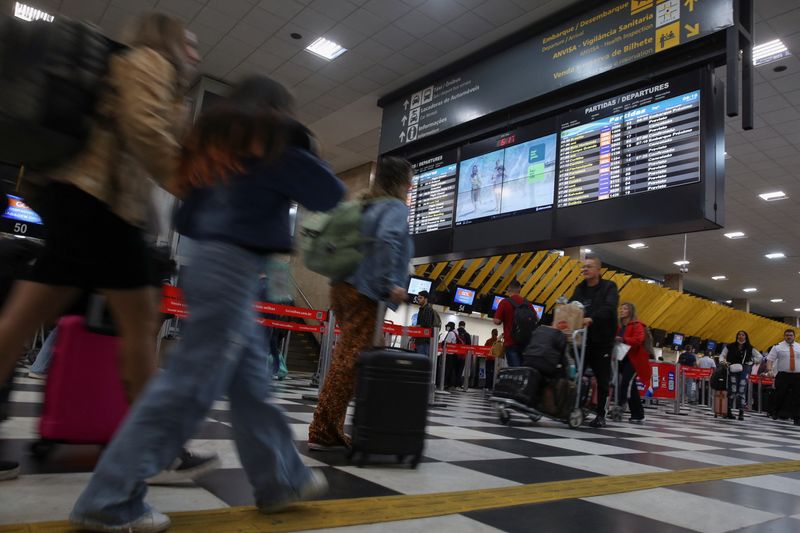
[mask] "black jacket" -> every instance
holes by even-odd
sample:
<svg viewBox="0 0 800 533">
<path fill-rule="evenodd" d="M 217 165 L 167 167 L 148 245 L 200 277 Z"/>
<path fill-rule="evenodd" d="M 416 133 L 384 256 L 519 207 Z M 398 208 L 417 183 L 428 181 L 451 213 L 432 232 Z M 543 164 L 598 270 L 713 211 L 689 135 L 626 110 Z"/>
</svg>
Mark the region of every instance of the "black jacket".
<svg viewBox="0 0 800 533">
<path fill-rule="evenodd" d="M 612 281 L 601 279 L 596 287 L 589 287 L 586 281 L 581 282 L 576 288 L 570 300 L 581 302 L 584 306 L 584 317 L 592 319 L 592 324 L 589 328 L 587 343 L 594 346 L 613 346 L 616 332 L 619 301 L 619 296 L 616 284 Z M 589 296 L 595 288 L 594 296 Z"/>
<path fill-rule="evenodd" d="M 472 343 L 471 335 L 462 327 L 458 327 L 460 328 L 457 328 L 456 333 L 458 336 L 465 343 L 463 344 L 471 345 Z"/>
<path fill-rule="evenodd" d="M 432 305 L 429 303 L 419 309 L 417 319 L 417 326 L 430 328 L 437 327 L 441 327 L 441 320 L 437 312 L 433 309 Z"/>
</svg>

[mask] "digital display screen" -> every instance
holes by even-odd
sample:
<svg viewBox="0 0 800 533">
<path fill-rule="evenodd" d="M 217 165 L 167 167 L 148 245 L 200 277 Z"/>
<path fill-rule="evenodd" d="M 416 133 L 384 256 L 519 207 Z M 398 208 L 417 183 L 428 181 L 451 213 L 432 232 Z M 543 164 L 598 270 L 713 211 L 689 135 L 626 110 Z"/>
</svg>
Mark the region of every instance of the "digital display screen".
<svg viewBox="0 0 800 533">
<path fill-rule="evenodd" d="M 458 287 L 455 292 L 454 303 L 463 305 L 472 306 L 475 296 L 475 290 L 464 288 Z"/>
<path fill-rule="evenodd" d="M 39 215 L 24 203 L 23 199 L 17 196 L 7 194 L 7 205 L 2 217 L 12 220 L 27 223 L 37 224 L 41 225 L 42 221 Z"/>
<path fill-rule="evenodd" d="M 545 306 L 543 305 L 534 303 L 532 305 L 536 313 L 539 320 L 541 320 L 545 310 Z"/>
<path fill-rule="evenodd" d="M 432 284 L 432 280 L 426 280 L 421 278 L 411 277 L 409 283 L 407 292 L 412 295 L 418 295 L 421 291 L 425 291 L 429 292 Z"/>
<path fill-rule="evenodd" d="M 564 117 L 560 140 L 559 182 L 557 193 L 557 206 L 561 208 L 696 182 L 700 180 L 701 157 L 700 152 L 700 91 L 696 90 L 675 96 L 670 91 L 670 82 L 665 82 L 659 85 L 624 95 L 580 109 Z"/>
<path fill-rule="evenodd" d="M 684 339 L 684 335 L 682 334 L 675 333 L 674 335 L 673 333 L 672 345 L 677 346 L 679 347 L 683 345 Z"/>
<path fill-rule="evenodd" d="M 463 160 L 459 163 L 456 226 L 501 215 L 515 214 L 533 210 L 552 208 L 555 183 L 555 170 L 557 135 L 553 134 L 514 144 L 518 137 L 512 134 L 502 137 L 495 145 L 503 148 Z"/>
<path fill-rule="evenodd" d="M 503 296 L 494 296 L 491 309 L 493 310 L 491 311 L 496 311 L 501 301 L 505 299 Z"/>
<path fill-rule="evenodd" d="M 714 351 L 716 348 L 716 342 L 714 341 L 709 340 L 708 342 L 707 340 L 706 350 L 709 351 Z"/>
<path fill-rule="evenodd" d="M 451 152 L 430 157 L 412 164 L 415 173 L 412 179 L 412 186 L 408 195 L 409 217 L 409 229 L 411 234 L 419 234 L 452 228 L 455 203 L 456 177 L 457 166 L 455 150 Z"/>
</svg>

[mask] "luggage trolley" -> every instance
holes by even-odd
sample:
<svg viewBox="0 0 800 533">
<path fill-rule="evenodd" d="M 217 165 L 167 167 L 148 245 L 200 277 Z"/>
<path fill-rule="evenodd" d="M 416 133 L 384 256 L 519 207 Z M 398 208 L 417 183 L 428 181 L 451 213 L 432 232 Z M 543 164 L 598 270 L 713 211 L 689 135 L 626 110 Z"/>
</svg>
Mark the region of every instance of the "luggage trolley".
<svg viewBox="0 0 800 533">
<path fill-rule="evenodd" d="M 498 397 L 493 395 L 489 399 L 496 407 L 500 422 L 505 425 L 511 421 L 511 411 L 516 411 L 526 415 L 534 422 L 538 422 L 543 417 L 566 423 L 572 428 L 580 427 L 584 420 L 584 412 L 580 402 L 581 395 L 580 390 L 584 366 L 586 346 L 586 340 L 588 327 L 572 331 L 571 344 L 576 366 L 576 394 L 574 407 L 570 412 L 568 418 L 564 419 L 549 414 L 511 398 Z"/>
</svg>

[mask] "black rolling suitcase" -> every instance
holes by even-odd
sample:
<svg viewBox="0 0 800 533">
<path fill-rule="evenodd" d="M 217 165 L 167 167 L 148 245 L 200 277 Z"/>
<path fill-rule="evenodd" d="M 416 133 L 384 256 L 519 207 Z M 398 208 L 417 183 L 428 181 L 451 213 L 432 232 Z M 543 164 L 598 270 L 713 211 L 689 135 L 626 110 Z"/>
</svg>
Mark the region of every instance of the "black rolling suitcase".
<svg viewBox="0 0 800 533">
<path fill-rule="evenodd" d="M 421 458 L 424 446 L 427 417 L 431 364 L 427 356 L 401 349 L 381 347 L 384 306 L 379 305 L 376 329 L 375 347 L 360 354 L 357 364 L 355 403 L 351 449 L 349 457 L 360 466 L 364 465 L 371 455 L 395 455 L 400 463 L 409 456 L 414 469 Z"/>
<path fill-rule="evenodd" d="M 536 403 L 542 377 L 539 371 L 530 367 L 509 367 L 501 370 L 497 376 L 492 396 L 514 400 L 526 406 L 533 407 Z"/>
</svg>

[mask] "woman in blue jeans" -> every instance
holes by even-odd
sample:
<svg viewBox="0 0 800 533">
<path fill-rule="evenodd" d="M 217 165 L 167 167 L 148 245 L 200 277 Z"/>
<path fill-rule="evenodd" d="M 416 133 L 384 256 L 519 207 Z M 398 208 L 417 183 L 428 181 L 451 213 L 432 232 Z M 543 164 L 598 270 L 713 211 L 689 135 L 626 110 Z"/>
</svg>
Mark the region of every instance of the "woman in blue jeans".
<svg viewBox="0 0 800 533">
<path fill-rule="evenodd" d="M 184 291 L 189 314 L 180 343 L 170 357 L 166 371 L 151 381 L 101 458 L 89 484 L 76 503 L 70 520 L 80 528 L 97 531 L 156 532 L 169 528 L 169 518 L 145 504 L 146 480 L 171 462 L 186 441 L 196 432 L 214 401 L 224 394 L 229 397 L 234 440 L 243 466 L 254 489 L 257 507 L 263 512 L 275 511 L 294 501 L 310 498 L 327 490 L 324 476 L 305 467 L 294 444 L 292 432 L 281 410 L 268 401 L 271 380 L 263 338 L 252 304 L 257 293 L 258 277 L 269 254 L 288 252 L 291 246 L 289 209 L 293 200 L 312 210 L 331 210 L 345 194 L 343 185 L 311 150 L 312 141 L 306 129 L 292 119 L 293 98 L 283 86 L 265 77 L 248 77 L 229 96 L 203 114 L 188 138 L 180 178 L 185 200 L 177 215 L 176 228 L 181 234 L 192 239 L 189 270 L 184 279 Z"/>
</svg>

